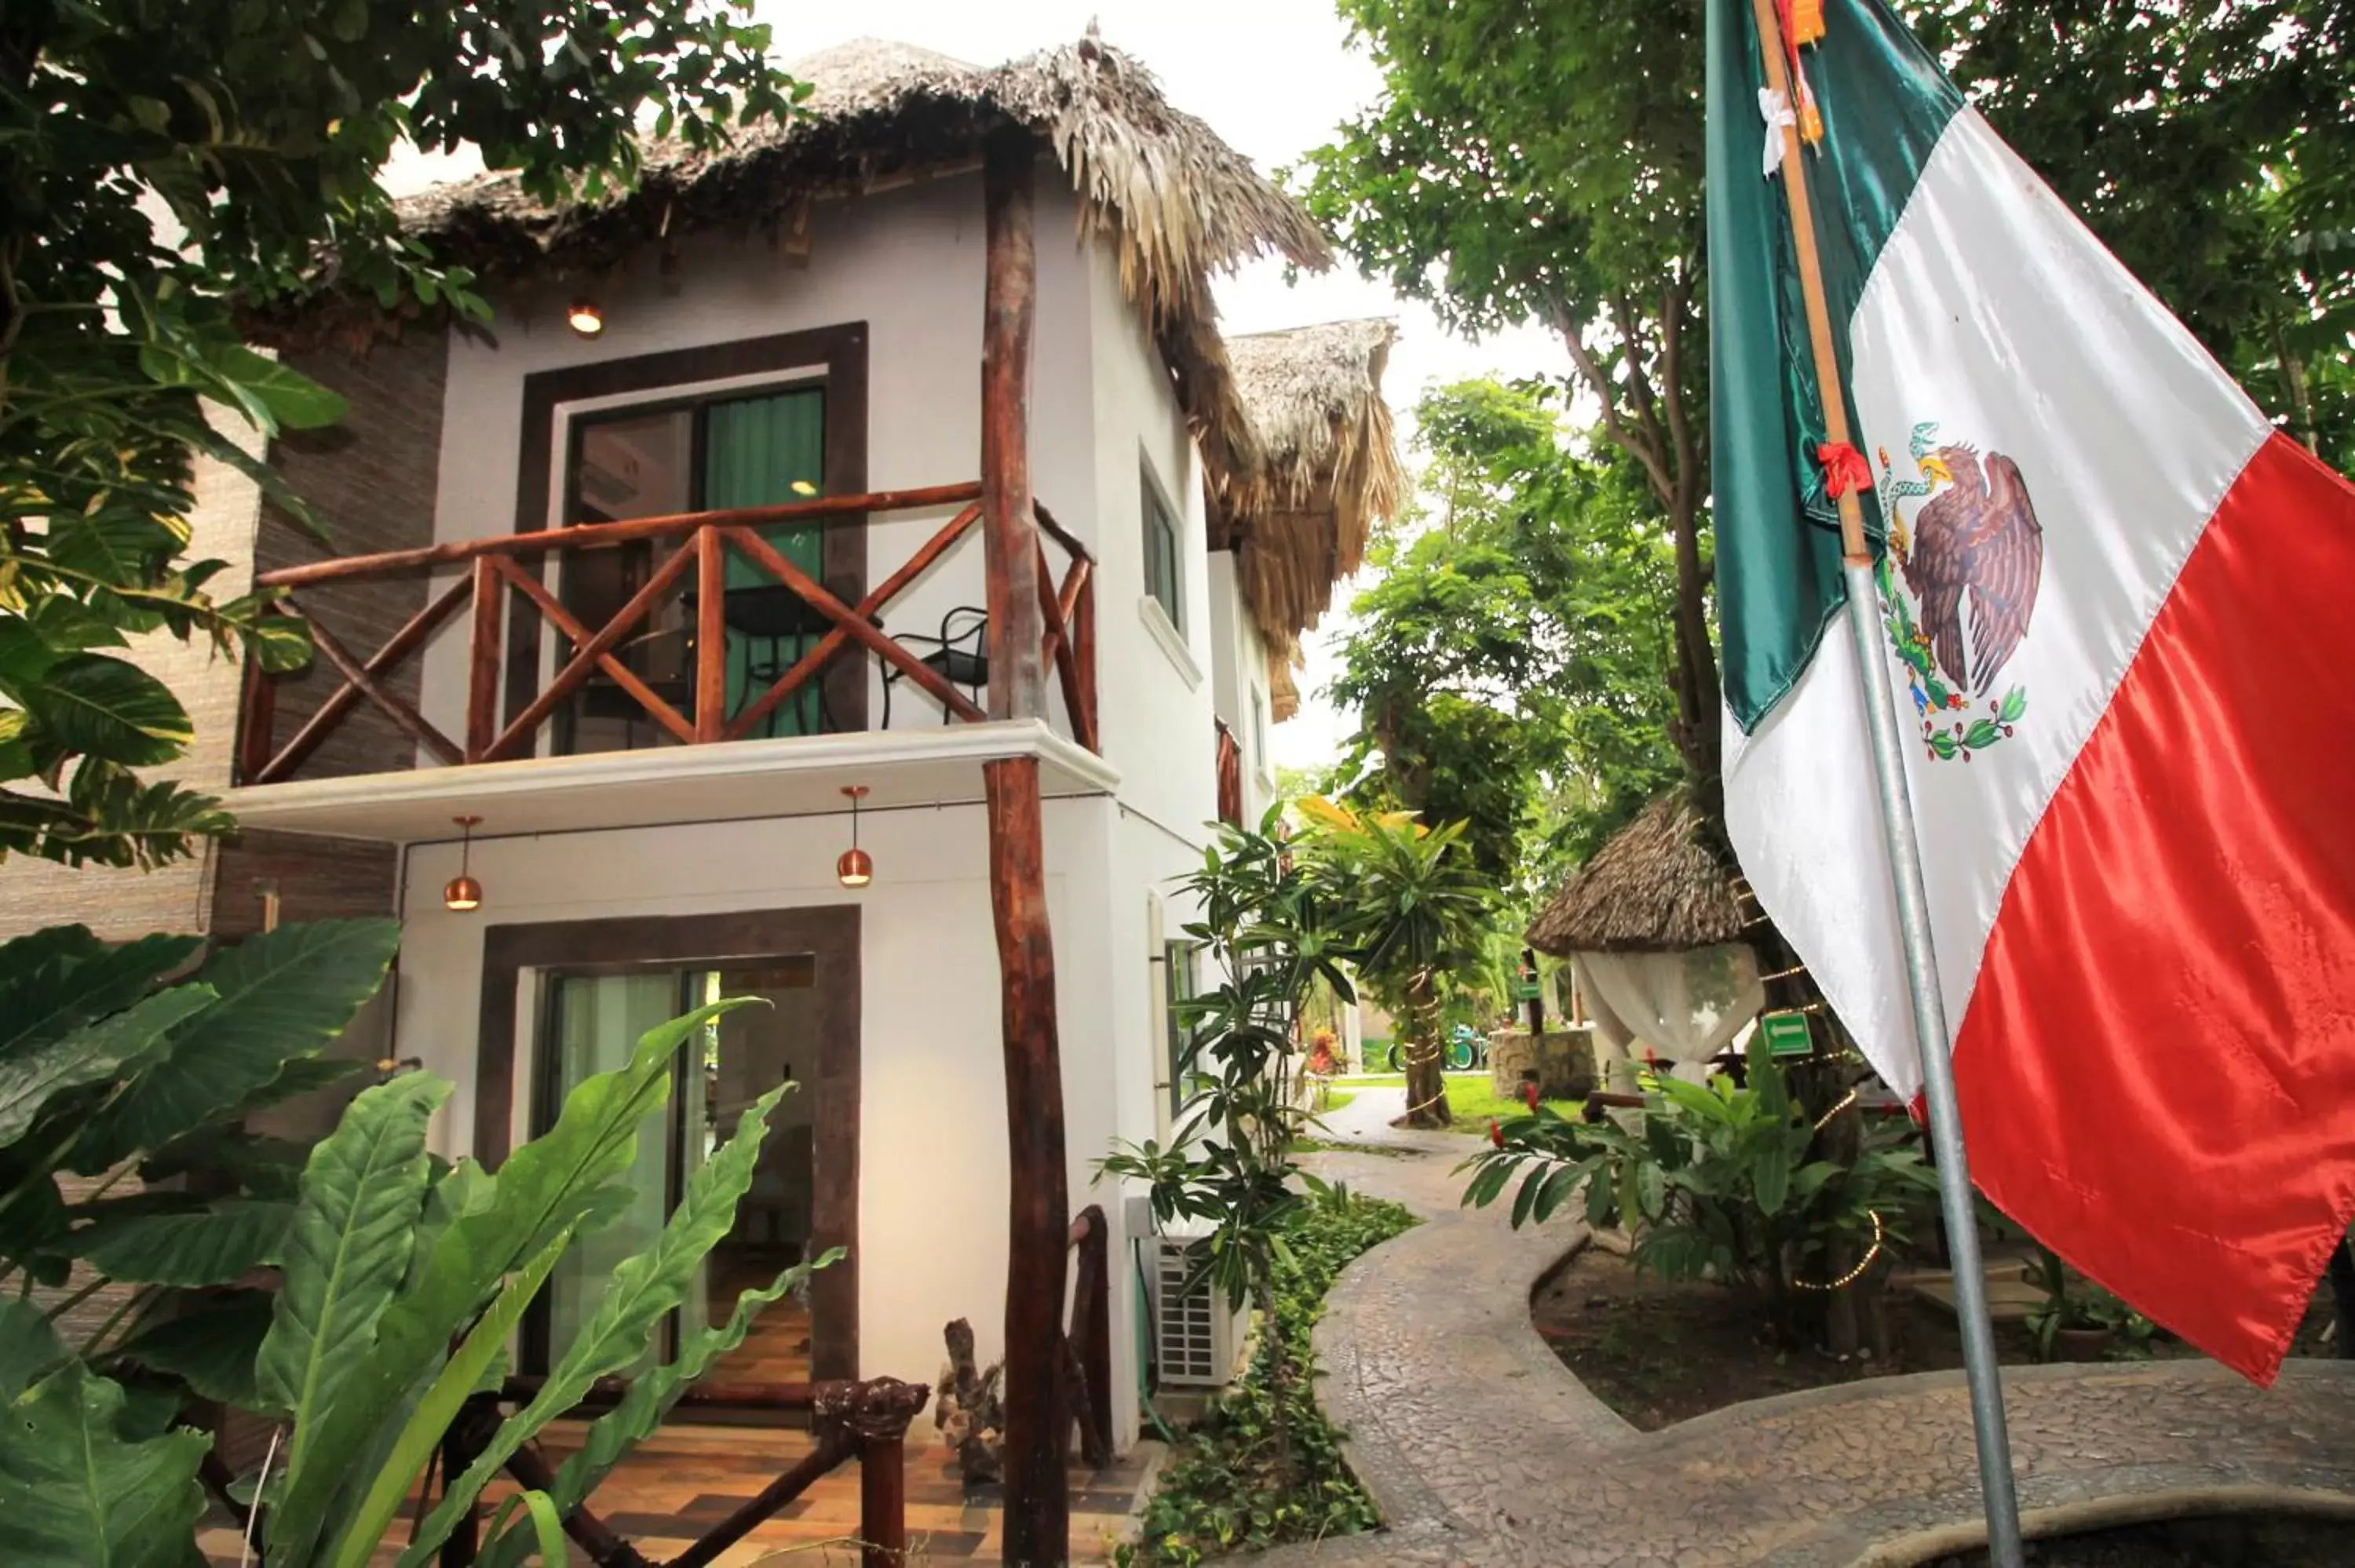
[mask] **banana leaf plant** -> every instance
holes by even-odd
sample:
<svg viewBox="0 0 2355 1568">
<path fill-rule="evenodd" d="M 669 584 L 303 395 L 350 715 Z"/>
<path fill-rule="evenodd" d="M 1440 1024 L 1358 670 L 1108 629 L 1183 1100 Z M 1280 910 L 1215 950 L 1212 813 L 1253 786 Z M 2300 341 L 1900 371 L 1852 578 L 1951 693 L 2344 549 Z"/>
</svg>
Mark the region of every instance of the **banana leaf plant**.
<svg viewBox="0 0 2355 1568">
<path fill-rule="evenodd" d="M 451 1086 L 418 1072 L 366 1089 L 300 1162 L 236 1129 L 245 1113 L 328 1078 L 318 1054 L 379 983 L 398 934 L 389 921 L 291 927 L 213 955 L 179 985 L 156 983 L 194 957 L 194 941 L 163 937 L 109 949 L 73 927 L 0 945 L 0 1267 L 23 1274 L 25 1292 L 0 1306 L 0 1562 L 192 1564 L 208 1436 L 179 1424 L 190 1398 L 223 1402 L 275 1422 L 279 1434 L 254 1484 L 260 1561 L 290 1568 L 357 1568 L 370 1559 L 467 1396 L 497 1383 L 519 1318 L 569 1245 L 622 1212 L 640 1128 L 666 1104 L 678 1047 L 738 1002 L 719 1002 L 647 1033 L 624 1067 L 581 1082 L 547 1134 L 517 1149 L 496 1172 L 428 1154 L 427 1126 Z M 778 1086 L 746 1111 L 730 1140 L 698 1171 L 654 1245 L 615 1267 L 602 1298 L 536 1398 L 506 1421 L 407 1542 L 402 1564 L 428 1562 L 507 1457 L 602 1378 L 637 1364 L 748 1191 Z M 543 1494 L 520 1499 L 492 1520 L 489 1561 L 561 1560 L 555 1527 L 716 1357 L 741 1342 L 758 1311 L 836 1253 L 743 1294 L 725 1324 L 688 1333 L 674 1361 L 639 1377 Z M 59 1284 L 78 1259 L 98 1278 L 138 1287 L 115 1319 L 77 1347 L 59 1338 L 58 1321 L 80 1293 L 46 1309 L 28 1295 L 32 1282 Z M 228 1196 L 144 1193 L 66 1203 L 57 1173 L 209 1171 Z M 275 1289 L 250 1286 L 274 1268 Z"/>
</svg>

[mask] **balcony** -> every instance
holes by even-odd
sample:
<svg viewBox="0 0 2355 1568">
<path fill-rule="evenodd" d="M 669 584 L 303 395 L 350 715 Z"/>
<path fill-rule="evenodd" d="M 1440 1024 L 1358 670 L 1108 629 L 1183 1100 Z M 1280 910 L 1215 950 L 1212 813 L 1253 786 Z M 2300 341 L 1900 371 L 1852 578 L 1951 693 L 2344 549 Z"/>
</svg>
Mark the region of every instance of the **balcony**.
<svg viewBox="0 0 2355 1568">
<path fill-rule="evenodd" d="M 1094 558 L 1040 506 L 1032 556 L 1043 635 L 1037 657 L 1060 694 L 1061 727 L 1036 718 L 991 722 L 983 705 L 992 662 L 1014 657 L 976 605 L 963 620 L 893 629 L 893 611 L 916 586 L 978 552 L 981 485 L 968 483 L 566 526 L 286 567 L 256 577 L 311 628 L 321 673 L 341 681 L 304 714 L 281 715 L 280 678 L 249 667 L 230 808 L 251 825 L 399 841 L 442 834 L 453 811 L 496 809 L 503 828 L 555 831 L 834 809 L 841 782 L 870 784 L 878 805 L 978 799 L 979 763 L 999 756 L 1038 757 L 1045 794 L 1101 793 L 1115 778 L 1098 755 Z M 876 517 L 950 507 L 955 512 L 874 588 L 847 603 L 763 535 L 783 527 L 833 530 Z M 373 712 L 399 736 L 376 772 L 309 768 L 357 714 Z M 370 653 L 359 653 L 337 625 L 386 617 L 367 585 L 421 605 Z M 429 650 L 463 642 L 463 729 L 450 732 L 459 693 L 419 676 Z M 870 729 L 864 725 L 869 672 L 879 672 L 886 717 L 897 693 L 902 727 Z M 567 584 L 618 582 L 618 608 L 590 613 Z M 744 652 L 756 640 L 771 652 L 764 668 Z M 857 702 L 828 704 L 848 681 Z"/>
</svg>

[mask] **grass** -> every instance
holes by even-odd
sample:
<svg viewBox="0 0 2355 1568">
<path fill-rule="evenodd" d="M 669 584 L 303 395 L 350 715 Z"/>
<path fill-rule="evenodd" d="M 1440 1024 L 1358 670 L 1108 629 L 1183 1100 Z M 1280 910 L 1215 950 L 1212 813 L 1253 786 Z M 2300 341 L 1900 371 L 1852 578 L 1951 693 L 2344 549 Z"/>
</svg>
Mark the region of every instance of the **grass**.
<svg viewBox="0 0 2355 1568">
<path fill-rule="evenodd" d="M 1485 1135 L 1491 1117 L 1500 1120 L 1526 1113 L 1520 1099 L 1496 1095 L 1489 1072 L 1483 1070 L 1444 1074 L 1452 1131 Z M 1404 1087 L 1403 1075 L 1366 1075 L 1333 1079 L 1339 1087 L 1327 1109 L 1337 1109 L 1358 1091 Z M 1546 1101 L 1561 1116 L 1576 1118 L 1582 1107 L 1582 1100 Z"/>
</svg>

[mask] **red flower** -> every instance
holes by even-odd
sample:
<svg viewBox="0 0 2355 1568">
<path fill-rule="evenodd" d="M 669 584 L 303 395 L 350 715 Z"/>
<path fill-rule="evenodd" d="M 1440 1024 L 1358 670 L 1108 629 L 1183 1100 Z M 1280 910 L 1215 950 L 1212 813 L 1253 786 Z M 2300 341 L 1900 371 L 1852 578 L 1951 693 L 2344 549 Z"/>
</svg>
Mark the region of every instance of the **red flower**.
<svg viewBox="0 0 2355 1568">
<path fill-rule="evenodd" d="M 1537 1084 L 1531 1081 L 1525 1081 L 1522 1086 L 1522 1099 L 1532 1113 L 1537 1110 L 1540 1101 L 1540 1092 Z"/>
<path fill-rule="evenodd" d="M 1492 1117 L 1489 1120 L 1488 1129 L 1490 1140 L 1495 1147 L 1501 1149 L 1505 1146 L 1505 1139 L 1499 1121 Z"/>
</svg>

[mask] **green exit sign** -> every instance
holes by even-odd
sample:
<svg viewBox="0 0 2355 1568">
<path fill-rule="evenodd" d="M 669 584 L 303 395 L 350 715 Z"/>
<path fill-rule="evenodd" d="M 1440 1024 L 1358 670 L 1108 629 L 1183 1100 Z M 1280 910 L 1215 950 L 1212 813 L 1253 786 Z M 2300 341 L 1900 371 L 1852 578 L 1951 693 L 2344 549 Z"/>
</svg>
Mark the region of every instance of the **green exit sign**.
<svg viewBox="0 0 2355 1568">
<path fill-rule="evenodd" d="M 1809 1056 L 1813 1052 L 1813 1040 L 1807 1019 L 1803 1012 L 1787 1011 L 1762 1014 L 1759 1022 L 1771 1057 L 1778 1058 Z"/>
<path fill-rule="evenodd" d="M 1525 980 L 1515 983 L 1513 994 L 1517 1000 L 1527 1001 L 1538 1000 L 1541 995 L 1541 988 L 1539 982 L 1531 980 Z"/>
</svg>

